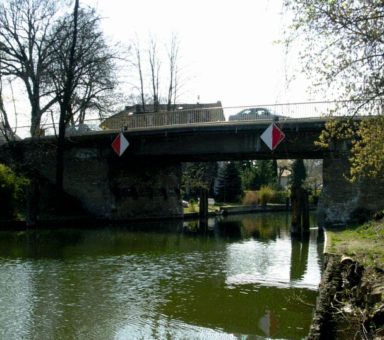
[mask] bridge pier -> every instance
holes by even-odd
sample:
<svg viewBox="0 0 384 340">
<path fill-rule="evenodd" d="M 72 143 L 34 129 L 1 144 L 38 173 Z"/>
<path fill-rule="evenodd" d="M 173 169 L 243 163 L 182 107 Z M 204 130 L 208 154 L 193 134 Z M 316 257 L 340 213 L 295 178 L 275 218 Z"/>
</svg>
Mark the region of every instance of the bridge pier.
<svg viewBox="0 0 384 340">
<path fill-rule="evenodd" d="M 324 158 L 323 163 L 323 190 L 319 200 L 317 218 L 319 226 L 330 226 L 345 225 L 351 223 L 358 223 L 362 221 L 364 217 L 383 209 L 384 203 L 384 179 L 362 179 L 355 183 L 351 183 L 347 178 L 350 167 L 349 161 L 346 154 L 343 155 L 334 155 Z"/>
<path fill-rule="evenodd" d="M 181 163 L 168 163 L 145 161 L 125 161 L 123 165 L 118 162 L 111 162 L 109 165 L 109 173 L 108 173 L 110 204 L 109 214 L 110 218 L 122 220 L 127 219 L 168 218 L 179 218 L 183 216 L 183 212 L 180 187 L 181 179 Z"/>
<path fill-rule="evenodd" d="M 73 197 L 80 203 L 82 209 L 91 216 L 113 220 L 179 218 L 183 216 L 180 187 L 181 179 L 181 163 L 176 161 L 161 161 L 153 159 L 139 159 L 126 154 L 119 158 L 110 147 L 102 148 L 97 145 L 88 145 L 84 147 L 75 146 L 66 148 L 64 156 L 64 192 Z M 54 161 L 56 156 L 54 144 L 48 144 L 44 146 L 43 152 L 36 152 L 33 145 L 27 147 L 24 151 L 24 157 L 25 161 L 35 165 L 43 180 L 54 185 L 55 181 L 55 172 Z M 52 195 L 41 198 L 40 206 L 44 206 L 44 210 L 50 210 L 55 203 Z"/>
<path fill-rule="evenodd" d="M 181 176 L 181 163 L 168 163 L 123 159 L 118 159 L 114 156 L 108 159 L 96 158 L 93 162 L 88 159 L 81 172 L 79 172 L 78 164 L 66 162 L 64 188 L 66 192 L 78 198 L 88 212 L 95 216 L 114 220 L 137 219 L 148 219 L 182 217 L 183 213 L 180 190 Z M 82 176 L 86 170 L 86 176 Z"/>
</svg>

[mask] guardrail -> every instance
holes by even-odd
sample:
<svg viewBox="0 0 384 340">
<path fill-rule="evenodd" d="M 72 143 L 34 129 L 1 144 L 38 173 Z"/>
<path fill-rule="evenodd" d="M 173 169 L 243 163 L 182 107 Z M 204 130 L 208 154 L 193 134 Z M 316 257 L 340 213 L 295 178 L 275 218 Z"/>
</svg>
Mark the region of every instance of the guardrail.
<svg viewBox="0 0 384 340">
<path fill-rule="evenodd" d="M 82 125 L 68 127 L 67 131 L 67 135 L 77 135 L 84 134 L 99 130 L 141 129 L 168 126 L 200 124 L 223 123 L 227 121 L 235 122 L 237 121 L 268 120 L 273 121 L 278 117 L 279 120 L 290 119 L 307 119 L 334 116 L 367 115 L 375 115 L 384 114 L 384 105 L 383 101 L 378 100 L 364 104 L 363 102 L 351 101 L 338 101 L 316 102 L 273 104 L 229 107 L 220 107 L 179 110 L 167 112 L 147 113 L 134 114 L 130 112 L 121 112 L 104 120 L 96 119 L 89 119 Z M 53 135 L 58 131 L 57 124 L 50 124 L 48 123 L 41 126 L 46 135 Z M 17 134 L 23 137 L 29 137 L 29 127 L 25 126 L 17 130 Z M 238 114 L 243 111 L 258 108 L 259 114 Z M 265 114 L 261 113 L 260 109 L 264 110 Z"/>
</svg>

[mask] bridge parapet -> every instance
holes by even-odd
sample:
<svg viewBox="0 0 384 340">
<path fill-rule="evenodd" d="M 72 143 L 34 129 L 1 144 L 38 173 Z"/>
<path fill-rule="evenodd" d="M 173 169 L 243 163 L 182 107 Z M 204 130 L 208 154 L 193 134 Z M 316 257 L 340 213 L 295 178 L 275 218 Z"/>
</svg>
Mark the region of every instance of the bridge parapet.
<svg viewBox="0 0 384 340">
<path fill-rule="evenodd" d="M 188 110 L 181 110 L 162 112 L 160 112 L 133 114 L 129 112 L 124 112 L 106 119 L 100 126 L 105 129 L 122 129 L 147 128 L 162 126 L 197 124 L 209 122 L 218 122 L 225 121 L 224 111 L 220 106 L 215 108 L 207 108 Z"/>
</svg>

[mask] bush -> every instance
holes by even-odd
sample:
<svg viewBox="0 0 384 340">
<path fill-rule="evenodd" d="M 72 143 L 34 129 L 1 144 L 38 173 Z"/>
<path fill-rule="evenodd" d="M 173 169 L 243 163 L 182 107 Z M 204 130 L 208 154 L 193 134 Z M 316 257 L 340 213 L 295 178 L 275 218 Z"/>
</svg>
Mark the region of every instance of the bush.
<svg viewBox="0 0 384 340">
<path fill-rule="evenodd" d="M 198 211 L 197 207 L 198 209 L 198 202 L 196 200 L 192 199 L 189 202 L 189 212 L 196 212 Z"/>
<path fill-rule="evenodd" d="M 268 186 L 262 186 L 259 191 L 259 194 L 260 204 L 264 206 L 272 200 L 275 195 L 276 191 L 271 188 Z"/>
<path fill-rule="evenodd" d="M 27 179 L 21 176 L 17 176 L 10 168 L 0 163 L 0 216 L 2 217 L 11 218 L 15 216 L 17 212 L 19 212 L 24 204 L 24 192 L 25 188 L 28 183 Z"/>
<path fill-rule="evenodd" d="M 246 205 L 255 205 L 259 204 L 259 199 L 258 192 L 256 191 L 246 191 L 243 200 L 243 204 Z"/>
<path fill-rule="evenodd" d="M 281 190 L 279 191 L 275 191 L 274 194 L 271 199 L 270 203 L 282 204 L 286 204 L 286 201 L 288 196 L 288 192 L 286 191 Z"/>
<path fill-rule="evenodd" d="M 259 191 L 247 191 L 243 199 L 243 205 L 256 205 L 258 204 L 265 205 L 268 203 L 282 204 L 286 204 L 286 200 L 288 196 L 288 192 L 280 190 L 280 191 L 275 190 L 272 186 L 262 186 Z"/>
</svg>

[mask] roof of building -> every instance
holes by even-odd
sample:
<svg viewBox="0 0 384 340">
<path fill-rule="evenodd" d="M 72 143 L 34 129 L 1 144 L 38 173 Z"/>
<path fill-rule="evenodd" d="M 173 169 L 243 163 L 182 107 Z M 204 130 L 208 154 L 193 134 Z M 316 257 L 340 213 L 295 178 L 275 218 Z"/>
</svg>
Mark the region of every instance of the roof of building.
<svg viewBox="0 0 384 340">
<path fill-rule="evenodd" d="M 154 113 L 154 108 L 153 104 L 145 105 L 145 113 L 142 109 L 142 106 L 138 104 L 130 106 L 126 106 L 125 109 L 112 116 L 107 118 L 102 122 L 101 126 L 106 127 L 116 127 L 119 122 L 123 122 L 128 118 L 134 116 L 138 116 L 144 113 L 148 114 L 174 112 L 178 111 L 183 112 L 193 111 L 201 109 L 219 109 L 221 116 L 225 120 L 222 108 L 221 100 L 215 103 L 197 103 L 193 104 L 187 103 L 181 104 L 177 104 L 173 106 L 171 111 L 167 111 L 167 104 L 159 104 L 158 111 Z"/>
</svg>

